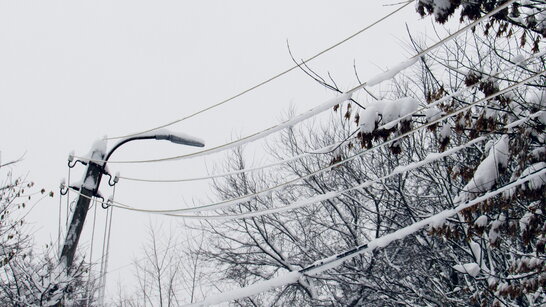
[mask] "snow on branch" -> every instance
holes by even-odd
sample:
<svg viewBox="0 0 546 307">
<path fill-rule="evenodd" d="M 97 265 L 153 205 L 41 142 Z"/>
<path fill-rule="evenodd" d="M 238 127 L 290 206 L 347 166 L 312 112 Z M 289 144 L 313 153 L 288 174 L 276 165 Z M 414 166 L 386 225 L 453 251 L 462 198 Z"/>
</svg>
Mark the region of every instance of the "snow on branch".
<svg viewBox="0 0 546 307">
<path fill-rule="evenodd" d="M 463 192 L 460 197 L 464 200 L 469 199 L 475 194 L 491 189 L 497 181 L 502 171 L 507 166 L 509 153 L 509 139 L 507 135 L 503 135 L 490 149 L 487 157 L 480 163 L 475 172 L 473 177 L 467 185 L 463 188 Z"/>
<path fill-rule="evenodd" d="M 546 167 L 522 177 L 496 190 L 487 193 L 470 201 L 461 202 L 456 208 L 445 210 L 394 232 L 372 240 L 366 244 L 361 245 L 353 249 L 327 258 L 316 262 L 310 266 L 298 271 L 293 271 L 268 280 L 256 283 L 252 285 L 216 295 L 211 296 L 200 302 L 185 306 L 205 306 L 227 302 L 248 297 L 279 287 L 297 282 L 304 275 L 311 276 L 315 276 L 329 269 L 339 266 L 345 261 L 359 255 L 373 250 L 377 248 L 382 248 L 395 241 L 403 239 L 430 225 L 434 226 L 442 223 L 448 218 L 466 209 L 471 207 L 511 189 L 522 185 L 546 174 Z"/>
</svg>

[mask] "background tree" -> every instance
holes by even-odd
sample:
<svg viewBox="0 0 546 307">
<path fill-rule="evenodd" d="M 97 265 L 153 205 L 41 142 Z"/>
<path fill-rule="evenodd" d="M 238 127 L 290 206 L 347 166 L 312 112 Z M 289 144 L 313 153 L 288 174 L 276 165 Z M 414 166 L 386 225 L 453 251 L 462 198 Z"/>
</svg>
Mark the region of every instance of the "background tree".
<svg viewBox="0 0 546 307">
<path fill-rule="evenodd" d="M 37 191 L 33 183 L 21 177 L 15 177 L 11 168 L 16 161 L 0 165 L 0 172 L 2 180 L 0 190 L 0 306 L 50 306 L 55 304 L 61 299 L 67 306 L 86 306 L 94 304 L 93 297 L 89 298 L 87 286 L 88 276 L 88 269 L 84 262 L 80 262 L 67 274 L 65 268 L 60 266 L 52 246 L 47 245 L 45 250 L 39 251 L 33 246 L 32 237 L 24 222 L 24 218 L 33 207 L 46 197 L 53 197 L 53 192 L 47 192 L 43 189 Z"/>
<path fill-rule="evenodd" d="M 168 233 L 164 233 L 164 228 L 149 225 L 149 235 L 143 249 L 145 256 L 134 260 L 134 271 L 138 286 L 134 292 L 129 294 L 121 294 L 116 304 L 120 306 L 179 306 L 187 303 L 191 303 L 204 296 L 199 285 L 202 277 L 201 261 L 198 253 L 191 253 L 191 249 L 199 249 L 204 241 L 198 237 L 184 239 L 174 233 L 171 228 Z"/>
<path fill-rule="evenodd" d="M 544 126 L 546 122 L 543 114 L 545 104 L 544 76 L 531 80 L 515 90 L 489 99 L 484 99 L 528 77 L 544 72 L 544 58 L 539 56 L 519 65 L 513 65 L 540 52 L 544 30 L 544 3 L 540 1 L 517 2 L 462 38 L 421 59 L 419 67 L 393 81 L 388 88 L 365 98 L 334 107 L 339 116 L 333 116 L 328 123 L 288 129 L 269 148 L 271 155 L 279 159 L 285 159 L 348 139 L 346 144 L 328 153 L 318 154 L 286 164 L 269 172 L 238 174 L 213 184 L 221 199 L 230 199 L 254 193 L 294 178 L 307 178 L 299 183 L 219 212 L 223 214 L 237 214 L 287 205 L 301 199 L 344 189 L 390 174 L 397 169 L 458 146 L 467 146 L 452 155 L 379 181 L 370 186 L 298 210 L 216 224 L 212 222 L 202 226 L 210 235 L 210 244 L 204 247 L 202 255 L 220 265 L 218 278 L 242 286 L 273 277 L 281 272 L 298 270 L 314 262 L 405 227 L 465 200 L 470 200 L 545 167 Z M 482 203 L 422 232 L 391 244 L 370 254 L 357 257 L 316 277 L 301 279 L 297 284 L 237 302 L 241 305 L 375 305 L 379 306 L 410 305 L 508 305 L 529 306 L 544 303 L 544 198 L 544 177 Z M 502 2 L 417 1 L 420 14 L 434 14 L 437 21 L 443 23 L 460 7 L 461 20 L 479 18 Z M 307 177 L 317 170 L 358 153 L 466 106 L 481 99 L 485 100 L 464 112 L 418 131 L 387 146 L 381 147 L 326 172 Z M 397 114 L 408 97 L 418 101 L 423 111 L 389 128 L 378 128 L 402 116 Z M 247 160 L 240 148 L 226 162 L 226 170 L 245 169 Z M 337 90 L 335 83 L 328 83 L 308 69 L 309 74 L 328 88 Z M 533 117 L 524 124 L 511 129 L 504 127 L 529 116 Z M 454 92 L 458 94 L 433 107 L 426 106 Z M 487 138 L 469 147 L 465 144 L 482 136 Z M 421 51 L 421 44 L 413 41 L 415 50 Z M 355 129 L 359 129 L 357 139 L 350 138 Z M 356 102 L 366 108 L 359 111 Z"/>
<path fill-rule="evenodd" d="M 219 199 L 228 200 L 256 193 L 298 178 L 303 179 L 274 191 L 217 211 L 220 215 L 232 215 L 287 206 L 301 200 L 334 192 L 336 196 L 294 210 L 242 219 L 204 222 L 199 228 L 206 233 L 206 243 L 192 255 L 215 265 L 207 277 L 228 286 L 243 287 L 293 271 L 409 226 L 437 213 L 496 190 L 546 167 L 545 127 L 546 121 L 545 61 L 542 53 L 545 24 L 544 1 L 517 1 L 457 39 L 422 57 L 418 64 L 377 88 L 367 89 L 368 94 L 336 106 L 327 121 L 308 122 L 285 130 L 269 144 L 267 151 L 274 159 L 283 160 L 307 153 L 303 158 L 258 172 L 244 172 L 214 181 L 213 187 Z M 469 306 L 533 306 L 545 303 L 545 197 L 544 176 L 480 203 L 430 227 L 366 254 L 360 255 L 316 276 L 303 276 L 297 283 L 233 302 L 241 306 L 283 305 L 314 306 Z M 507 1 L 451 1 L 417 0 L 417 12 L 423 16 L 431 15 L 442 25 L 458 13 L 461 22 L 478 19 Z M 249 160 L 242 148 L 238 148 L 224 161 L 222 171 L 243 170 L 249 167 Z M 338 93 L 342 92 L 332 78 L 323 78 L 303 63 L 301 69 L 321 85 Z M 419 53 L 430 43 L 409 31 L 412 53 Z M 450 29 L 435 25 L 436 42 L 449 34 Z M 338 193 L 372 180 L 368 186 Z M 329 171 L 316 172 L 333 165 Z M 503 92 L 518 83 L 522 85 Z"/>
</svg>

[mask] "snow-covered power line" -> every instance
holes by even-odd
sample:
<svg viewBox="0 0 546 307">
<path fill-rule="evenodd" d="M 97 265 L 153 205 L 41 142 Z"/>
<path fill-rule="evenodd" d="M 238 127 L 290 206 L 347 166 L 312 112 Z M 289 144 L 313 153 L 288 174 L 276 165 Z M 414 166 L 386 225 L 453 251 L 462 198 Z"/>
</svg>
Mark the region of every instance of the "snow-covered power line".
<svg viewBox="0 0 546 307">
<path fill-rule="evenodd" d="M 251 87 L 219 102 L 189 115 L 183 117 L 162 125 L 139 132 L 125 135 L 107 138 L 108 140 L 126 138 L 168 127 L 191 118 L 218 107 L 246 94 L 300 67 L 300 65 L 308 63 L 320 56 L 343 44 L 377 25 L 400 11 L 412 3 L 414 0 L 408 0 L 406 3 L 375 21 L 360 30 L 340 41 L 334 44 L 314 55 L 302 61 L 302 63 L 295 65 Z"/>
<path fill-rule="evenodd" d="M 111 205 L 130 210 L 149 213 L 160 213 L 189 218 L 208 218 L 205 216 L 196 215 L 192 216 L 188 215 L 178 215 L 175 213 L 188 212 L 196 212 L 219 209 L 238 204 L 242 202 L 248 201 L 254 198 L 274 192 L 294 183 L 311 177 L 339 166 L 360 156 L 372 150 L 391 144 L 420 130 L 426 128 L 463 112 L 471 108 L 480 103 L 496 97 L 512 90 L 546 73 L 546 70 L 538 73 L 488 96 L 478 100 L 452 112 L 413 129 L 407 132 L 370 148 L 357 153 L 352 156 L 329 166 L 306 175 L 274 186 L 255 193 L 249 194 L 236 198 L 209 204 L 187 208 L 171 209 L 162 210 L 135 208 L 119 202 L 112 202 Z M 507 127 L 521 123 L 521 121 L 517 121 Z M 297 205 L 301 207 L 302 205 Z"/>
<path fill-rule="evenodd" d="M 315 262 L 315 263 L 307 267 L 297 271 L 292 271 L 271 279 L 259 282 L 249 286 L 210 296 L 200 302 L 186 305 L 187 306 L 205 306 L 227 302 L 248 297 L 279 287 L 298 282 L 299 279 L 305 276 L 316 276 L 325 271 L 339 266 L 345 261 L 367 252 L 384 247 L 395 241 L 403 239 L 413 234 L 430 225 L 439 225 L 448 218 L 464 210 L 474 206 L 493 197 L 522 185 L 533 180 L 540 180 L 542 176 L 546 175 L 546 168 L 542 168 L 534 171 L 526 176 L 523 176 L 496 190 L 487 193 L 470 201 L 463 202 L 456 200 L 457 206 L 452 209 L 447 209 L 422 220 L 383 236 L 372 240 L 365 244 L 360 245 L 352 249 Z"/>
<path fill-rule="evenodd" d="M 338 191 L 332 191 L 305 199 L 283 206 L 280 205 L 273 208 L 232 215 L 185 215 L 162 212 L 158 212 L 155 210 L 149 210 L 136 209 L 123 204 L 114 202 L 113 205 L 121 205 L 124 209 L 163 214 L 170 216 L 189 219 L 222 220 L 249 218 L 288 211 L 318 203 L 318 202 L 335 198 L 352 191 L 357 190 L 371 186 L 375 183 L 380 182 L 391 177 L 410 171 L 452 155 L 464 149 L 486 140 L 488 136 L 500 131 L 517 127 L 531 120 L 543 116 L 545 111 L 540 111 L 533 114 L 478 137 L 458 146 L 449 149 L 443 152 L 433 153 L 428 154 L 423 160 L 414 162 L 404 166 L 400 166 L 396 168 L 391 172 L 375 179 L 366 181 L 358 185 Z"/>
<path fill-rule="evenodd" d="M 107 163 L 144 163 L 159 162 L 192 158 L 206 155 L 231 149 L 266 137 L 271 134 L 292 126 L 327 110 L 336 105 L 349 99 L 353 93 L 367 86 L 373 86 L 390 79 L 402 71 L 416 63 L 420 57 L 425 55 L 480 23 L 505 8 L 516 0 L 510 0 L 491 11 L 487 14 L 467 25 L 445 38 L 425 49 L 408 59 L 396 65 L 390 69 L 373 77 L 367 81 L 359 85 L 337 97 L 326 101 L 316 107 L 289 120 L 237 140 L 211 148 L 188 154 L 156 159 L 142 160 L 110 161 Z M 97 163 L 103 163 L 106 161 L 90 159 L 85 157 L 75 157 L 83 161 L 91 161 Z"/>
<path fill-rule="evenodd" d="M 366 181 L 358 185 L 338 191 L 332 191 L 317 195 L 313 197 L 305 199 L 283 206 L 282 205 L 274 206 L 274 208 L 248 212 L 239 214 L 227 215 L 195 216 L 190 216 L 174 214 L 167 214 L 167 215 L 176 217 L 211 220 L 228 220 L 235 219 L 250 218 L 293 210 L 303 207 L 318 203 L 318 202 L 335 198 L 347 193 L 369 187 L 376 183 L 381 182 L 387 179 L 406 172 L 416 169 L 454 154 L 464 149 L 472 146 L 480 142 L 487 140 L 487 137 L 504 129 L 508 129 L 513 128 L 522 124 L 533 118 L 540 116 L 542 114 L 536 113 L 531 116 L 517 121 L 500 129 L 490 132 L 461 145 L 449 149 L 443 152 L 430 153 L 423 160 L 414 162 L 404 166 L 399 166 L 389 173 L 375 179 Z"/>
<path fill-rule="evenodd" d="M 253 199 L 253 198 L 271 193 L 279 190 L 286 186 L 319 174 L 339 166 L 360 156 L 372 150 L 389 145 L 422 129 L 426 128 L 463 112 L 478 104 L 501 95 L 525 84 L 525 83 L 537 78 L 546 73 L 546 69 L 538 73 L 488 96 L 466 105 L 459 109 L 455 110 L 450 113 L 428 122 L 405 133 L 399 135 L 391 139 L 376 145 L 368 149 L 359 152 L 350 157 L 308 174 L 262 190 L 258 192 L 249 194 L 239 197 L 210 204 L 186 208 L 163 210 L 142 210 L 145 212 L 172 213 L 187 212 L 196 212 L 208 210 L 213 210 L 223 208 Z"/>
<path fill-rule="evenodd" d="M 186 182 L 206 180 L 231 176 L 243 173 L 247 173 L 265 169 L 285 164 L 308 157 L 317 153 L 322 153 L 328 151 L 332 148 L 335 148 L 350 140 L 347 140 L 327 145 L 320 148 L 316 149 L 311 152 L 306 152 L 289 158 L 277 161 L 260 166 L 242 169 L 221 173 L 193 177 L 166 179 L 158 179 L 131 177 L 119 175 L 119 179 L 142 182 L 161 183 L 167 183 Z M 456 97 L 478 86 L 480 82 L 477 82 L 444 97 L 414 111 L 410 112 L 404 117 L 397 118 L 377 128 L 378 129 L 387 129 L 397 124 L 405 118 L 411 115 L 418 114 L 448 100 Z M 503 70 L 490 75 L 483 75 L 482 80 L 496 77 L 504 73 L 533 59 L 543 56 L 546 52 L 545 50 L 520 60 L 512 62 Z"/>
</svg>

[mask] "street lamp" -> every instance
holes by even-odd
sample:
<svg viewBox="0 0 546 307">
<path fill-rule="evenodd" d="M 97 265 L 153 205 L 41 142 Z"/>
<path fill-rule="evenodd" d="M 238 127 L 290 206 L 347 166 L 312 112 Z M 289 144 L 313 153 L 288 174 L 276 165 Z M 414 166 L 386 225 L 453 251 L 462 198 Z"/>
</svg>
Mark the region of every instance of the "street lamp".
<svg viewBox="0 0 546 307">
<path fill-rule="evenodd" d="M 105 150 L 97 147 L 92 150 L 84 180 L 80 188 L 80 195 L 77 202 L 61 253 L 60 262 L 65 264 L 68 273 L 73 263 L 75 253 L 83 227 L 91 199 L 95 196 L 98 196 L 98 191 L 103 173 L 107 174 L 105 168 L 108 160 L 116 149 L 125 143 L 137 140 L 155 139 L 156 140 L 166 140 L 176 144 L 198 147 L 204 147 L 204 143 L 188 136 L 175 135 L 170 133 L 157 133 L 159 134 L 135 136 L 120 140 L 106 155 Z"/>
</svg>

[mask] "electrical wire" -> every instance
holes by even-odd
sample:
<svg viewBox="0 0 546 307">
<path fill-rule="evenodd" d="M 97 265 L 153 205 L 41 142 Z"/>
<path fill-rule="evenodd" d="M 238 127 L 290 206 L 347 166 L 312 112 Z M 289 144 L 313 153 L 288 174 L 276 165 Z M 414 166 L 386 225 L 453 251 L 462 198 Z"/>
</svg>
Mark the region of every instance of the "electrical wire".
<svg viewBox="0 0 546 307">
<path fill-rule="evenodd" d="M 338 191 L 333 191 L 295 202 L 285 206 L 275 206 L 275 208 L 249 212 L 240 214 L 228 215 L 183 215 L 160 212 L 169 216 L 191 219 L 220 220 L 226 220 L 256 217 L 266 215 L 288 211 L 317 203 L 326 200 L 338 197 L 342 194 L 368 187 L 374 184 L 399 174 L 413 170 L 446 157 L 454 154 L 464 149 L 486 140 L 490 136 L 497 132 L 514 128 L 542 115 L 545 111 L 540 111 L 531 115 L 504 126 L 465 143 L 440 153 L 430 153 L 424 160 L 413 162 L 404 166 L 400 166 L 396 168 L 388 174 L 365 182 L 355 186 Z M 122 205 L 124 209 L 135 210 L 135 209 L 126 205 Z M 160 213 L 154 210 L 149 213 Z M 119 202 L 115 205 L 121 205 Z M 138 209 L 135 211 L 144 211 Z"/>
<path fill-rule="evenodd" d="M 114 207 L 113 207 L 109 209 L 111 210 L 111 211 L 108 223 L 108 230 L 107 247 L 105 256 L 106 256 L 104 267 L 104 269 L 102 273 L 102 288 L 106 288 L 106 274 L 108 271 L 108 261 L 110 253 L 109 252 L 110 248 L 110 244 L 112 222 L 113 217 Z M 101 297 L 101 304 L 103 304 L 104 300 L 104 296 L 105 292 Z"/>
<path fill-rule="evenodd" d="M 99 275 L 100 280 L 99 281 L 99 288 L 98 299 L 100 304 L 101 300 L 104 296 L 104 288 L 102 282 L 103 282 L 104 270 L 106 258 L 108 256 L 105 251 L 106 251 L 107 238 L 108 228 L 108 218 L 111 212 L 111 210 L 107 210 L 106 213 L 105 225 L 103 239 L 102 243 L 101 261 Z M 83 194 L 78 191 L 74 190 L 78 195 L 79 193 L 79 197 L 84 197 L 89 199 L 91 200 L 94 198 Z M 102 204 L 101 205 L 105 202 L 102 201 L 98 201 Z"/>
<path fill-rule="evenodd" d="M 401 169 L 397 168 L 385 175 L 372 180 L 367 181 L 358 185 L 338 191 L 332 191 L 299 201 L 283 206 L 278 205 L 271 209 L 258 210 L 245 213 L 228 215 L 191 216 L 172 214 L 165 214 L 169 216 L 195 219 L 218 220 L 220 221 L 238 219 L 251 218 L 289 211 L 317 203 L 321 201 L 329 200 L 350 192 L 372 186 L 375 183 L 381 182 L 387 179 L 418 168 L 454 154 L 464 149 L 486 140 L 493 132 L 489 133 L 463 144 L 440 153 L 430 153 L 424 160 L 413 162 L 405 166 Z M 481 184 L 480 186 L 497 181 L 495 179 Z"/>
<path fill-rule="evenodd" d="M 66 198 L 67 196 L 66 206 L 66 210 L 67 214 L 66 219 L 66 226 L 65 224 L 66 229 L 68 229 L 70 212 L 70 189 L 68 189 L 67 191 Z M 72 185 L 71 184 L 71 168 L 68 168 L 67 185 L 68 186 Z"/>
<path fill-rule="evenodd" d="M 61 239 L 62 215 L 62 197 L 63 197 L 62 193 L 59 193 L 59 201 L 58 220 L 58 224 L 59 222 L 58 229 L 58 238 L 57 243 L 58 247 L 57 248 L 60 255 L 61 251 Z"/>
<path fill-rule="evenodd" d="M 106 251 L 103 255 L 104 265 L 101 270 L 101 285 L 102 293 L 99 297 L 99 302 L 102 306 L 104 302 L 105 291 L 104 291 L 106 284 L 106 275 L 108 264 L 110 246 L 111 238 L 112 226 L 112 222 L 114 207 L 109 208 L 110 213 L 109 220 L 107 215 L 108 234 L 106 241 Z M 115 194 L 116 187 L 114 184 L 113 188 L 113 192 L 112 196 L 109 201 L 113 201 Z"/>
<path fill-rule="evenodd" d="M 115 201 L 114 205 L 125 209 L 143 212 L 156 213 L 164 213 L 166 214 L 174 212 L 189 211 L 200 211 L 194 208 L 202 208 L 203 206 L 186 209 L 160 210 L 153 210 L 137 209 Z M 326 195 L 319 195 L 312 199 L 308 199 L 285 207 L 284 209 L 280 208 L 268 210 L 265 214 L 279 212 L 289 210 L 291 206 L 295 208 L 301 207 L 324 199 Z M 212 216 L 190 215 L 184 215 L 170 214 L 168 215 L 187 218 L 206 219 L 226 219 L 251 217 L 250 213 L 236 216 L 217 216 L 219 217 Z M 227 203 L 223 202 L 221 207 L 218 207 L 218 203 L 213 204 L 215 208 L 207 208 L 207 210 L 217 209 L 248 200 L 251 198 L 243 200 L 241 199 Z M 517 124 L 518 125 L 522 123 L 523 119 L 509 125 L 504 128 L 509 128 Z M 438 155 L 435 160 L 446 155 L 452 151 L 448 151 Z M 423 161 L 414 163 L 414 164 L 412 169 L 422 165 Z M 372 183 L 369 182 L 365 182 L 359 189 Z M 532 117 L 539 116 L 536 112 Z M 418 128 L 424 128 L 426 125 Z M 387 142 L 395 141 L 394 139 Z M 476 140 L 471 142 L 474 144 Z M 259 193 L 253 196 L 258 196 Z M 428 124 L 434 124 L 433 122 Z M 383 143 L 379 145 L 385 145 Z M 257 213 L 254 213 L 257 217 Z M 356 155 L 362 154 L 360 153 Z"/>
<path fill-rule="evenodd" d="M 186 120 L 227 103 L 252 91 L 300 67 L 299 65 L 295 65 L 259 83 L 243 91 L 206 108 L 200 110 L 196 112 L 181 118 L 162 125 L 139 132 L 125 135 L 107 138 L 107 140 L 126 138 L 150 132 L 167 127 Z M 409 0 L 403 5 L 358 31 L 333 45 L 310 57 L 303 61 L 302 64 L 307 63 L 326 53 L 350 40 L 368 30 L 397 13 L 412 3 L 414 0 Z"/>
<path fill-rule="evenodd" d="M 415 64 L 419 58 L 458 36 L 460 34 L 474 27 L 478 24 L 505 8 L 516 0 L 509 0 L 483 16 L 429 47 L 421 51 L 407 60 L 400 63 L 387 71 L 377 75 L 366 82 L 362 83 L 348 91 L 338 97 L 331 99 L 312 109 L 293 118 L 276 125 L 242 138 L 228 143 L 204 150 L 188 154 L 156 159 L 142 160 L 108 161 L 109 164 L 116 163 L 120 164 L 133 163 L 144 163 L 159 162 L 197 157 L 219 152 L 243 145 L 250 142 L 263 138 L 273 133 L 287 128 L 327 110 L 336 105 L 349 99 L 353 93 L 367 86 L 373 86 L 386 80 L 391 79 L 397 74 Z M 80 160 L 98 163 L 105 163 L 105 160 L 99 160 L 82 157 L 75 157 Z"/>
<path fill-rule="evenodd" d="M 420 130 L 440 122 L 450 117 L 454 116 L 463 112 L 478 104 L 501 95 L 514 89 L 546 73 L 546 69 L 519 82 L 505 88 L 497 92 L 460 108 L 418 127 L 414 128 L 407 132 L 399 135 L 379 144 L 375 145 L 368 149 L 364 150 L 338 162 L 308 174 L 262 190 L 258 192 L 249 194 L 228 200 L 218 202 L 194 207 L 164 210 L 141 209 L 130 209 L 138 211 L 142 210 L 142 212 L 173 213 L 182 212 L 194 212 L 208 210 L 213 210 L 222 208 L 250 200 L 256 197 L 277 191 L 284 187 L 299 181 L 312 177 L 348 162 L 370 151 L 393 143 Z M 127 208 L 131 207 L 118 203 L 115 204 Z"/>
<path fill-rule="evenodd" d="M 311 156 L 312 154 L 323 153 L 331 148 L 339 147 L 349 140 L 345 140 L 337 143 L 327 145 L 321 148 L 285 159 L 273 162 L 265 165 L 216 174 L 204 176 L 193 177 L 174 179 L 152 179 L 132 177 L 119 175 L 118 178 L 126 180 L 143 182 L 158 183 L 167 183 L 186 182 L 206 180 L 231 176 L 243 173 L 252 172 L 288 163 Z M 411 115 L 418 114 L 437 105 L 462 94 L 478 86 L 480 82 L 478 82 L 445 96 L 427 105 L 409 113 L 404 116 L 393 120 L 380 126 L 376 129 L 388 129 Z M 534 54 L 525 59 L 512 63 L 506 68 L 499 72 L 489 75 L 484 75 L 481 79 L 482 82 L 490 78 L 493 78 L 510 70 L 515 66 L 518 66 L 530 60 L 543 56 L 546 52 L 546 51 L 542 51 L 542 52 Z"/>
<path fill-rule="evenodd" d="M 97 200 L 96 197 L 93 203 L 94 207 L 94 211 L 92 229 L 92 234 L 91 239 L 89 261 L 91 262 L 93 258 L 94 237 L 95 235 L 96 218 L 97 214 Z M 91 274 L 89 274 L 86 286 L 86 293 L 87 291 L 86 300 L 88 306 L 91 299 L 89 289 L 91 281 Z"/>
<path fill-rule="evenodd" d="M 378 238 L 369 241 L 368 243 L 360 245 L 344 252 L 319 260 L 312 264 L 304 268 L 297 271 L 292 271 L 280 276 L 268 280 L 262 281 L 246 287 L 215 295 L 209 297 L 200 302 L 186 305 L 187 306 L 201 306 L 213 304 L 217 304 L 243 298 L 261 293 L 275 287 L 279 287 L 297 282 L 303 276 L 308 276 L 313 277 L 329 269 L 335 268 L 340 265 L 345 261 L 369 251 L 384 247 L 393 242 L 404 238 L 415 233 L 429 225 L 434 225 L 462 211 L 485 201 L 504 192 L 517 187 L 535 178 L 546 174 L 546 168 L 543 168 L 527 175 L 519 178 L 500 188 L 485 194 L 470 201 L 460 202 L 454 209 L 447 209 L 393 232 Z"/>
<path fill-rule="evenodd" d="M 170 214 L 176 216 L 187 218 L 207 218 L 214 219 L 209 216 L 193 215 L 178 215 L 174 213 L 183 212 L 194 212 L 218 209 L 222 208 L 250 200 L 261 195 L 270 193 L 279 189 L 287 185 L 316 175 L 320 173 L 347 162 L 370 151 L 390 144 L 419 130 L 435 124 L 449 117 L 459 114 L 464 111 L 481 102 L 498 96 L 504 93 L 514 89 L 527 82 L 545 73 L 546 71 L 543 71 L 504 89 L 500 90 L 496 93 L 469 104 L 459 109 L 428 123 L 415 128 L 401 135 L 358 153 L 335 164 L 290 181 L 268 188 L 256 193 L 250 194 L 237 198 L 210 204 L 195 207 L 164 210 L 156 210 L 135 208 L 115 201 L 111 202 L 111 205 L 130 210 L 142 212 Z M 517 124 L 521 124 L 523 120 L 519 120 L 507 126 L 509 128 Z M 541 113 L 536 113 L 532 116 L 536 117 Z M 307 200 L 304 204 L 313 203 Z M 301 203 L 293 206 L 304 206 Z"/>
</svg>

